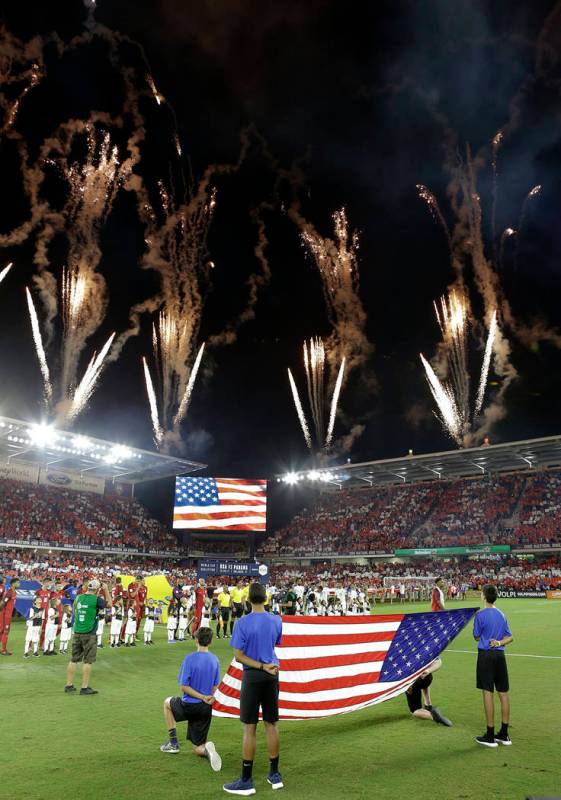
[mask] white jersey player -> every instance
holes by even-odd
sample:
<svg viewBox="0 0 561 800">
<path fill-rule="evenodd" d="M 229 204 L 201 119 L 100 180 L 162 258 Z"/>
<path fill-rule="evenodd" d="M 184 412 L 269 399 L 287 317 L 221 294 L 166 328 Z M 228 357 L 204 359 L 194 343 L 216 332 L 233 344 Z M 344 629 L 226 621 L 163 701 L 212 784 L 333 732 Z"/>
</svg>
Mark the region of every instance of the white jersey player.
<svg viewBox="0 0 561 800">
<path fill-rule="evenodd" d="M 105 608 L 99 610 L 98 618 L 96 636 L 97 634 L 97 646 L 102 649 L 103 645 L 103 634 L 106 622 L 106 613 Z"/>
<path fill-rule="evenodd" d="M 70 640 L 72 632 L 72 610 L 71 606 L 65 605 L 63 608 L 61 624 L 60 643 L 60 653 L 66 653 L 68 648 L 68 644 Z"/>
<path fill-rule="evenodd" d="M 54 648 L 57 634 L 58 622 L 58 613 L 56 607 L 56 601 L 53 600 L 47 611 L 47 620 L 45 628 L 44 642 L 43 649 L 44 655 L 48 655 L 54 652 Z"/>
<path fill-rule="evenodd" d="M 144 627 L 143 631 L 144 639 L 144 645 L 152 645 L 153 643 L 152 637 L 154 631 L 156 615 L 156 610 L 153 599 L 149 599 L 145 608 Z"/>
<path fill-rule="evenodd" d="M 35 657 L 39 655 L 38 650 L 41 630 L 45 614 L 39 598 L 35 598 L 31 607 L 28 613 L 27 622 L 27 629 L 24 648 L 24 657 L 28 658 L 31 645 L 33 646 L 33 653 Z"/>
<path fill-rule="evenodd" d="M 130 607 L 127 612 L 127 621 L 125 631 L 125 646 L 136 646 L 135 640 L 136 632 L 136 615 L 135 608 Z"/>
<path fill-rule="evenodd" d="M 123 605 L 121 600 L 117 600 L 111 609 L 110 643 L 111 648 L 119 647 L 120 642 L 120 634 L 124 613 Z"/>
</svg>

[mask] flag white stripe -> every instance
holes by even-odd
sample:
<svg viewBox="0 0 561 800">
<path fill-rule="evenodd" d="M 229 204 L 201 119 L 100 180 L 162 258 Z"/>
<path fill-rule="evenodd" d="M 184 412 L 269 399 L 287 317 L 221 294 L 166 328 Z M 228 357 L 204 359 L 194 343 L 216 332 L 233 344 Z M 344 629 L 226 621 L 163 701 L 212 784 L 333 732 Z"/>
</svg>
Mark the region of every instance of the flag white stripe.
<svg viewBox="0 0 561 800">
<path fill-rule="evenodd" d="M 219 497 L 220 501 L 225 500 L 243 500 L 245 501 L 252 500 L 256 503 L 266 503 L 266 497 L 263 493 L 258 496 L 252 495 L 247 495 L 243 493 L 235 491 L 225 491 L 223 492 L 219 492 Z"/>
<path fill-rule="evenodd" d="M 280 660 L 286 659 L 290 660 L 295 659 L 306 659 L 310 660 L 332 656 L 357 654 L 362 653 L 371 653 L 374 646 L 377 651 L 386 651 L 390 649 L 391 641 L 387 641 L 334 645 L 303 647 L 294 646 L 288 647 L 277 646 L 276 653 Z"/>
<path fill-rule="evenodd" d="M 239 484 L 225 483 L 218 480 L 217 479 L 216 484 L 217 488 L 222 489 L 230 489 L 238 491 L 255 492 L 259 492 L 266 493 L 266 485 Z"/>
<path fill-rule="evenodd" d="M 322 690 L 306 693 L 283 691 L 281 690 L 279 694 L 279 707 L 282 708 L 282 701 L 299 702 L 305 703 L 342 700 L 347 698 L 358 697 L 367 694 L 375 694 L 394 688 L 400 681 L 386 683 L 374 681 L 376 682 L 367 682 L 351 687 L 335 688 L 327 690 Z M 223 679 L 223 683 L 228 686 L 237 691 L 241 691 L 241 681 L 227 673 Z M 281 687 L 285 680 L 285 676 L 283 672 Z"/>
<path fill-rule="evenodd" d="M 232 511 L 243 511 L 255 513 L 261 512 L 266 513 L 266 505 L 255 504 L 257 505 L 230 505 L 218 506 L 214 505 L 210 506 L 184 505 L 186 506 L 174 506 L 174 514 L 191 513 L 198 513 L 210 515 L 221 513 L 228 513 Z"/>
<path fill-rule="evenodd" d="M 384 661 L 373 661 L 357 664 L 322 668 L 296 671 L 297 670 L 282 670 L 282 682 L 293 683 L 306 683 L 318 680 L 352 676 L 374 672 L 379 672 Z"/>
<path fill-rule="evenodd" d="M 286 622 L 283 621 L 282 636 L 305 635 L 319 636 L 324 635 L 329 636 L 355 634 L 367 634 L 397 631 L 401 623 L 401 620 L 387 622 L 360 623 L 338 624 L 302 624 Z M 369 643 L 370 646 L 376 643 Z"/>
</svg>

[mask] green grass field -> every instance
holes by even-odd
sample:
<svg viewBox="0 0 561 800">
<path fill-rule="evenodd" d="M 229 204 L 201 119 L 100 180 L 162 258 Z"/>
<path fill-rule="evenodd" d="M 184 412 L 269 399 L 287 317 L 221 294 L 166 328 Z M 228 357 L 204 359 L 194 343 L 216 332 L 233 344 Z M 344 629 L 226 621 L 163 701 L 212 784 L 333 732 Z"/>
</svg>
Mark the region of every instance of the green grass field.
<svg viewBox="0 0 561 800">
<path fill-rule="evenodd" d="M 309 800 L 363 798 L 427 800 L 440 799 L 512 800 L 530 795 L 561 795 L 561 603 L 538 600 L 511 600 L 500 603 L 510 622 L 515 639 L 508 652 L 558 658 L 509 657 L 512 709 L 511 730 L 512 748 L 480 748 L 472 739 L 485 729 L 480 693 L 474 688 L 475 648 L 470 629 L 465 629 L 443 656 L 444 663 L 432 686 L 433 702 L 455 723 L 452 729 L 410 717 L 403 696 L 366 710 L 321 721 L 281 723 L 281 769 L 285 783 L 282 797 Z M 63 694 L 67 656 L 23 660 L 24 624 L 14 623 L 9 644 L 14 656 L 0 660 L 0 798 L 16 800 L 56 800 L 63 798 L 126 800 L 178 800 L 223 797 L 222 783 L 238 777 L 240 769 L 241 725 L 235 720 L 214 719 L 210 734 L 223 758 L 222 773 L 212 773 L 207 762 L 196 757 L 183 740 L 180 755 L 161 754 L 158 746 L 168 738 L 161 710 L 163 698 L 176 693 L 176 680 L 181 657 L 194 648 L 191 643 L 167 645 L 163 626 L 157 630 L 155 647 L 99 651 L 91 685 L 101 693 L 90 697 Z M 272 794 L 266 780 L 267 758 L 261 734 L 254 770 L 257 795 Z M 230 659 L 228 640 L 213 643 L 224 670 Z M 427 610 L 420 606 L 392 607 L 395 612 Z M 178 728 L 184 741 L 185 725 Z M 376 609 L 389 612 L 388 605 Z"/>
</svg>

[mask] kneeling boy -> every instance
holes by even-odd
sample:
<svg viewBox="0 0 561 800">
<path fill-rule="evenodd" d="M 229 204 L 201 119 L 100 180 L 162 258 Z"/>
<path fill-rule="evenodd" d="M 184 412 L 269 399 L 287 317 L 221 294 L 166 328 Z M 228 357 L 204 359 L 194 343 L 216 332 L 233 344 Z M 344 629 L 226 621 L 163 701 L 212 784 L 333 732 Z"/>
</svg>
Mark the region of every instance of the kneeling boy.
<svg viewBox="0 0 561 800">
<path fill-rule="evenodd" d="M 187 740 L 191 741 L 194 753 L 202 757 L 208 758 L 212 769 L 218 772 L 221 768 L 221 759 L 213 743 L 207 739 L 212 717 L 212 706 L 214 702 L 214 695 L 220 680 L 219 659 L 213 654 L 209 653 L 208 649 L 212 639 L 212 632 L 210 628 L 202 627 L 196 631 L 197 652 L 186 656 L 181 667 L 178 680 L 183 693 L 182 697 L 168 697 L 164 702 L 164 716 L 168 727 L 169 741 L 160 747 L 162 752 L 179 753 L 179 747 L 176 728 L 176 722 L 187 721 Z"/>
</svg>

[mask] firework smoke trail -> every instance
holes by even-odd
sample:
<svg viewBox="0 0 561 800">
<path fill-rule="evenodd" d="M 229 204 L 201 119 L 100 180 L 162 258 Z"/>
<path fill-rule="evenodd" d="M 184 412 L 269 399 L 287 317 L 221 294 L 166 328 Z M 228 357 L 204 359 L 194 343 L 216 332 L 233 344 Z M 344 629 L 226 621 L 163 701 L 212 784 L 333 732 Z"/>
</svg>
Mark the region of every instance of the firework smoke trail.
<svg viewBox="0 0 561 800">
<path fill-rule="evenodd" d="M 492 141 L 492 155 L 491 159 L 492 171 L 492 195 L 491 218 L 491 230 L 494 258 L 497 263 L 496 232 L 496 213 L 498 186 L 498 152 L 504 139 L 504 135 L 502 131 L 498 131 Z"/>
<path fill-rule="evenodd" d="M 506 241 L 511 237 L 517 235 L 517 231 L 511 227 L 507 227 L 503 232 L 500 239 L 500 244 L 498 260 L 498 267 L 502 272 L 504 265 L 504 252 Z"/>
<path fill-rule="evenodd" d="M 38 317 L 36 311 L 30 291 L 28 287 L 26 287 L 27 300 L 32 329 L 33 338 L 35 345 L 40 368 L 43 377 L 45 401 L 48 408 L 52 401 L 52 387 L 49 369 L 42 340 Z"/>
<path fill-rule="evenodd" d="M 322 280 L 328 315 L 334 331 L 327 341 L 326 354 L 333 373 L 338 368 L 343 357 L 347 359 L 347 374 L 357 367 L 362 365 L 373 349 L 364 332 L 367 317 L 359 297 L 358 249 L 359 241 L 357 232 L 350 232 L 345 210 L 341 209 L 333 214 L 334 232 L 334 239 L 323 237 L 294 209 L 289 212 L 300 228 L 302 241 L 314 259 Z"/>
<path fill-rule="evenodd" d="M 142 358 L 146 385 L 149 402 L 150 410 L 155 442 L 158 447 L 160 446 L 163 438 L 163 432 L 160 423 L 156 396 L 151 376 L 146 358 Z"/>
<path fill-rule="evenodd" d="M 440 310 L 436 303 L 434 304 L 437 320 L 442 333 L 445 354 L 451 377 L 456 410 L 461 421 L 462 427 L 468 424 L 469 418 L 469 375 L 467 357 L 467 340 L 469 311 L 465 295 L 456 287 L 450 291 L 447 298 L 443 296 L 440 301 Z"/>
<path fill-rule="evenodd" d="M 188 408 L 194 386 L 201 362 L 205 346 L 204 341 L 200 348 L 190 373 L 189 380 L 186 387 L 177 412 L 172 423 L 176 431 L 184 418 Z"/>
<path fill-rule="evenodd" d="M 195 350 L 203 306 L 203 286 L 207 278 L 210 267 L 207 248 L 207 238 L 216 203 L 216 194 L 210 183 L 210 175 L 200 185 L 190 201 L 176 208 L 172 198 L 163 183 L 158 183 L 160 214 L 146 201 L 141 209 L 146 225 L 145 241 L 148 247 L 143 265 L 146 269 L 153 269 L 159 273 L 161 284 L 160 292 L 152 299 L 133 308 L 130 316 L 134 326 L 122 337 L 122 341 L 139 331 L 141 313 L 149 311 L 158 313 L 152 329 L 153 353 L 161 391 L 160 444 L 180 446 L 179 427 L 185 416 L 204 349 L 203 344 L 195 357 Z M 163 222 L 159 223 L 159 216 L 163 216 Z"/>
<path fill-rule="evenodd" d="M 72 422 L 85 408 L 92 394 L 99 379 L 105 361 L 115 337 L 115 333 L 112 333 L 98 355 L 94 352 L 82 379 L 73 394 L 69 408 L 63 413 L 62 417 L 65 422 Z"/>
<path fill-rule="evenodd" d="M 515 248 L 514 257 L 514 270 L 517 271 L 518 265 L 519 245 L 523 228 L 525 224 L 529 205 L 531 201 L 541 193 L 542 186 L 538 184 L 531 189 L 526 196 L 522 206 L 517 231 L 518 235 Z"/>
<path fill-rule="evenodd" d="M 480 413 L 483 403 L 490 365 L 497 329 L 497 313 L 495 309 L 491 319 L 485 350 L 475 407 L 475 416 Z"/>
<path fill-rule="evenodd" d="M 436 196 L 424 184 L 417 184 L 416 187 L 418 192 L 418 196 L 426 203 L 433 218 L 442 228 L 446 236 L 447 242 L 450 250 L 452 250 L 452 244 L 450 231 L 439 205 Z"/>
<path fill-rule="evenodd" d="M 13 264 L 11 261 L 5 268 L 0 271 L 0 283 L 3 283 L 2 282 L 12 268 Z"/>
<path fill-rule="evenodd" d="M 288 375 L 293 398 L 297 413 L 307 446 L 312 452 L 313 448 L 312 441 L 306 418 L 300 399 L 296 385 L 290 369 L 288 369 Z"/>
<path fill-rule="evenodd" d="M 343 358 L 335 385 L 332 397 L 329 421 L 326 437 L 326 447 L 330 446 L 332 442 L 334 428 L 338 404 L 343 381 L 346 360 Z"/>
<path fill-rule="evenodd" d="M 426 374 L 426 378 L 432 394 L 440 413 L 440 420 L 445 429 L 456 442 L 460 445 L 462 444 L 462 423 L 458 413 L 454 398 L 450 391 L 439 380 L 430 364 L 421 353 L 420 356 Z"/>
</svg>

